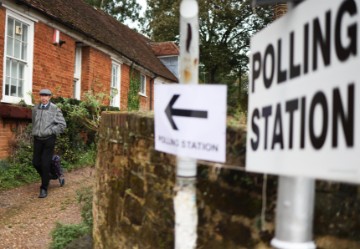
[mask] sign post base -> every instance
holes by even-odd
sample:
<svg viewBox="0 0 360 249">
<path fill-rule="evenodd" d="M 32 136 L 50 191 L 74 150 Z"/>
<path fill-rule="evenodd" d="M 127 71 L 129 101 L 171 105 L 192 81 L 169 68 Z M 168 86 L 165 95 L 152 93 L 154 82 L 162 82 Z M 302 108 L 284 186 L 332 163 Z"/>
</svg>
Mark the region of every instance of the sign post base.
<svg viewBox="0 0 360 249">
<path fill-rule="evenodd" d="M 316 247 L 315 243 L 312 241 L 308 242 L 304 242 L 300 243 L 294 242 L 282 241 L 275 238 L 271 241 L 271 244 L 274 248 L 279 249 L 315 249 Z"/>
</svg>

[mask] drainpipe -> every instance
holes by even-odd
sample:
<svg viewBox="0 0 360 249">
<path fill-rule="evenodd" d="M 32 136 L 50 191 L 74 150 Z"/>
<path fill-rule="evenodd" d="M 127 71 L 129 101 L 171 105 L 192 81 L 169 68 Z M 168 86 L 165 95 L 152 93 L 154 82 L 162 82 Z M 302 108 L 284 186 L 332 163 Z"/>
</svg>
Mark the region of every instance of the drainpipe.
<svg viewBox="0 0 360 249">
<path fill-rule="evenodd" d="M 197 163 L 196 159 L 181 157 L 177 157 L 176 183 L 175 188 L 174 206 L 175 214 L 175 249 L 195 249 L 196 247 L 198 219 L 196 201 L 196 183 Z M 196 0 L 182 0 L 180 7 L 180 84 L 198 84 L 199 47 L 198 4 Z"/>
</svg>

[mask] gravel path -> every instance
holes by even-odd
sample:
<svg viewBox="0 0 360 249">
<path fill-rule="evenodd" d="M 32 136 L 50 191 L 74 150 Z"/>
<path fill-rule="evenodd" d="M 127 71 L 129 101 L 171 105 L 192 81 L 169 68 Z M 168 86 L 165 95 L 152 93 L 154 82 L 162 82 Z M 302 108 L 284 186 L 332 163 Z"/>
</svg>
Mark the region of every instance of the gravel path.
<svg viewBox="0 0 360 249">
<path fill-rule="evenodd" d="M 81 222 L 80 206 L 77 201 L 77 191 L 85 187 L 89 187 L 93 185 L 94 175 L 94 168 L 87 167 L 65 174 L 65 186 L 59 188 L 59 182 L 56 180 L 51 180 L 48 192 L 48 197 L 43 199 L 38 198 L 39 192 L 39 183 L 32 184 L 6 191 L 0 192 L 0 249 L 48 249 L 51 242 L 51 237 L 50 233 L 58 222 L 65 224 L 77 224 Z"/>
</svg>

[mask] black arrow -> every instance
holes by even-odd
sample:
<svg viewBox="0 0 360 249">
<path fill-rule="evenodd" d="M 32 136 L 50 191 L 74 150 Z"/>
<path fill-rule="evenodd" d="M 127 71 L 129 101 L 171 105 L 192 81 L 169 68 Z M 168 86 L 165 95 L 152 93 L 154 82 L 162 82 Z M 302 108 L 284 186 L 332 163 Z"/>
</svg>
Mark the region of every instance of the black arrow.
<svg viewBox="0 0 360 249">
<path fill-rule="evenodd" d="M 174 104 L 179 97 L 180 96 L 179 94 L 175 94 L 171 99 L 165 110 L 165 112 L 167 116 L 171 125 L 174 130 L 178 130 L 178 129 L 172 117 L 175 116 L 189 117 L 200 118 L 207 118 L 208 112 L 206 111 L 193 110 L 175 109 L 173 107 Z"/>
</svg>

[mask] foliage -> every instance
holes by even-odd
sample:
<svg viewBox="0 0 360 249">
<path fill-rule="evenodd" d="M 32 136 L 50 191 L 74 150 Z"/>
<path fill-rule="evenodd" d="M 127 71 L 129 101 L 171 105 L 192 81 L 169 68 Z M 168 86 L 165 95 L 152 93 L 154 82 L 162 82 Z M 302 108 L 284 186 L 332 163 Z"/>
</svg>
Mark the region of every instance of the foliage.
<svg viewBox="0 0 360 249">
<path fill-rule="evenodd" d="M 18 126 L 15 132 L 15 138 L 11 141 L 10 145 L 11 155 L 9 158 L 9 162 L 13 164 L 30 165 L 32 164 L 33 143 L 32 128 L 32 124 L 30 124 L 26 126 Z"/>
<path fill-rule="evenodd" d="M 10 162 L 7 160 L 1 160 L 0 163 L 0 190 L 13 188 L 16 187 L 39 180 L 39 177 L 37 173 L 30 163 L 30 165 L 20 164 L 14 164 Z"/>
<path fill-rule="evenodd" d="M 147 9 L 145 12 L 145 18 L 142 23 L 142 31 L 149 36 L 152 40 L 157 41 L 179 41 L 179 8 L 181 0 L 167 1 L 169 0 L 147 0 Z"/>
<path fill-rule="evenodd" d="M 10 147 L 11 151 L 11 156 L 7 159 L 1 161 L 0 166 L 0 189 L 5 189 L 19 186 L 25 183 L 29 183 L 39 179 L 37 173 L 32 165 L 32 152 L 33 154 L 32 144 L 31 125 L 25 127 L 19 126 L 16 131 L 15 138 L 12 142 Z"/>
<path fill-rule="evenodd" d="M 103 11 L 116 18 L 118 21 L 123 22 L 126 20 L 130 20 L 134 22 L 140 19 L 140 10 L 141 6 L 138 4 L 136 0 L 86 0 L 84 1 L 93 6 L 103 10 Z"/>
<path fill-rule="evenodd" d="M 247 79 L 244 80 L 244 76 L 248 74 L 248 55 L 250 47 L 250 37 L 273 20 L 273 13 L 272 9 L 260 7 L 252 8 L 252 0 L 229 0 L 225 1 L 221 0 L 199 0 L 199 27 L 200 63 L 201 67 L 200 76 L 202 82 L 227 84 L 229 91 L 229 104 L 230 114 L 246 108 L 245 104 L 247 99 L 247 93 L 244 94 L 243 89 L 247 88 Z M 143 31 L 155 41 L 174 41 L 179 42 L 179 8 L 181 0 L 170 1 L 166 0 L 147 0 L 148 6 L 145 16 L 148 22 L 143 24 Z"/>
<path fill-rule="evenodd" d="M 92 188 L 83 188 L 77 192 L 78 197 L 78 201 L 81 205 L 81 214 L 84 224 L 88 226 L 88 227 L 92 229 L 93 225 L 92 207 L 92 203 L 93 197 Z"/>
<path fill-rule="evenodd" d="M 82 223 L 78 224 L 66 225 L 58 223 L 55 228 L 52 232 L 52 238 L 53 240 L 50 247 L 52 249 L 62 249 L 66 247 L 70 242 L 82 236 L 87 234 L 91 234 L 93 222 L 92 213 L 92 188 L 83 188 L 77 192 L 78 197 L 78 201 L 81 206 L 81 215 L 83 219 Z"/>
<path fill-rule="evenodd" d="M 71 123 L 75 125 L 80 129 L 86 129 L 87 131 L 91 131 L 96 132 L 99 126 L 101 117 L 101 113 L 104 109 L 101 104 L 109 97 L 104 93 L 97 93 L 95 94 L 91 91 L 89 91 L 84 94 L 82 101 L 66 98 L 58 98 L 53 100 L 63 112 L 65 117 L 66 121 Z M 78 136 L 81 133 L 77 132 Z"/>
<path fill-rule="evenodd" d="M 139 97 L 140 83 L 140 77 L 139 73 L 132 68 L 130 73 L 131 77 L 130 80 L 130 84 L 128 96 L 128 111 L 135 111 L 139 110 L 140 105 L 139 101 L 140 101 Z"/>
<path fill-rule="evenodd" d="M 53 240 L 50 246 L 51 249 L 62 249 L 66 247 L 71 241 L 81 236 L 89 233 L 89 227 L 83 223 L 79 224 L 72 224 L 68 225 L 59 223 L 57 223 L 55 229 L 51 232 Z"/>
<path fill-rule="evenodd" d="M 227 109 L 228 115 L 234 116 L 237 113 L 242 113 L 247 114 L 248 102 L 248 75 L 242 75 L 242 77 L 238 79 L 233 83 L 229 83 L 228 86 L 228 100 L 227 98 L 228 110 Z"/>
<path fill-rule="evenodd" d="M 223 81 L 223 78 L 230 77 L 237 77 L 247 71 L 249 45 L 250 37 L 256 32 L 268 24 L 273 19 L 271 10 L 260 7 L 252 8 L 251 4 L 252 0 L 237 1 L 239 0 L 198 0 L 199 8 L 200 59 L 204 66 L 207 73 L 207 82 L 213 83 Z M 154 41 L 179 41 L 179 8 L 181 0 L 172 1 L 162 0 L 148 0 L 148 8 L 144 15 L 149 22 L 144 25 L 143 29 Z"/>
</svg>

